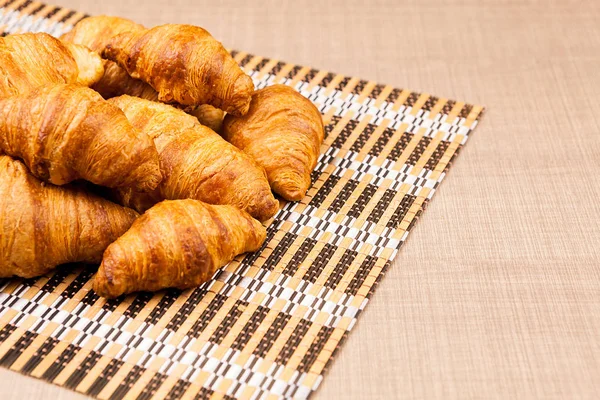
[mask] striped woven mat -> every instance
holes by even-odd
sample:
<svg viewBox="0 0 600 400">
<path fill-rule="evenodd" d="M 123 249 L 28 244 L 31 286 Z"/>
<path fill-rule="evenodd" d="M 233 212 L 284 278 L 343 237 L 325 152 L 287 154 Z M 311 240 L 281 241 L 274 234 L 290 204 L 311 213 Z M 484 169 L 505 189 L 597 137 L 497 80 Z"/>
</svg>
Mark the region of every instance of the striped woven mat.
<svg viewBox="0 0 600 400">
<path fill-rule="evenodd" d="M 0 281 L 0 365 L 99 398 L 228 398 L 307 397 L 318 387 L 333 356 L 353 326 L 416 221 L 432 197 L 481 116 L 482 107 L 410 91 L 234 51 L 233 55 L 259 88 L 279 82 L 292 86 L 319 106 L 326 124 L 326 136 L 309 193 L 302 202 L 286 204 L 269 226 L 267 240 L 260 251 L 237 259 L 216 273 L 212 280 L 191 291 L 172 290 L 134 295 L 112 300 L 100 299 L 90 288 L 94 268 L 69 265 L 38 279 Z M 28 0 L 13 0 L 0 5 L 0 29 L 4 34 L 41 30 L 57 36 L 70 29 L 84 14 Z"/>
</svg>

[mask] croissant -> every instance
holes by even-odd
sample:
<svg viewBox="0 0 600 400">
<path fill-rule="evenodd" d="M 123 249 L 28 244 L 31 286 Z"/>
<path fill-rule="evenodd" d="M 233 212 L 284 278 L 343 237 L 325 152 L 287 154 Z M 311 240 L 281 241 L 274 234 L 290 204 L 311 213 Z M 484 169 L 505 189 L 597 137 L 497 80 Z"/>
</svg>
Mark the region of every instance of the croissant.
<svg viewBox="0 0 600 400">
<path fill-rule="evenodd" d="M 126 71 L 112 61 L 105 60 L 105 70 L 104 75 L 101 80 L 91 87 L 107 99 L 116 97 L 124 94 L 152 101 L 158 101 L 158 93 L 150 86 L 144 82 L 130 77 Z M 224 116 L 224 111 L 207 104 L 186 107 L 173 102 L 173 106 L 184 109 L 188 113 L 196 117 L 200 123 L 216 131 L 221 129 Z"/>
<path fill-rule="evenodd" d="M 72 30 L 60 37 L 65 42 L 83 45 L 100 54 L 112 37 L 124 32 L 133 32 L 145 30 L 143 26 L 125 18 L 106 16 L 95 16 L 86 18 L 77 23 Z M 104 74 L 100 80 L 91 87 L 98 92 L 106 99 L 125 94 L 158 102 L 158 93 L 149 85 L 141 80 L 132 78 L 125 70 L 112 61 L 104 60 Z M 195 107 L 187 107 L 185 111 L 197 117 L 200 123 L 216 131 L 220 129 L 224 115 L 223 111 L 206 104 Z"/>
<path fill-rule="evenodd" d="M 122 207 L 74 187 L 60 187 L 44 184 L 30 174 L 22 163 L 7 156 L 0 156 L 0 277 L 18 276 L 28 278 L 45 274 L 60 264 L 71 262 L 99 262 L 106 247 L 127 231 L 138 215 L 135 211 Z"/>
<path fill-rule="evenodd" d="M 103 61 L 98 54 L 96 54 L 84 46 L 76 44 L 63 42 L 63 44 L 70 52 L 77 65 L 78 73 L 76 83 L 86 86 L 91 86 L 100 80 L 104 73 Z"/>
<path fill-rule="evenodd" d="M 100 296 L 111 298 L 137 291 L 153 291 L 172 287 L 184 289 L 196 286 L 210 279 L 216 270 L 230 261 L 239 254 L 258 250 L 266 238 L 266 229 L 246 213 L 234 207 L 225 205 L 216 206 L 193 200 L 176 200 L 163 202 L 153 207 L 138 219 L 125 234 L 108 247 L 93 282 L 93 290 Z"/>
<path fill-rule="evenodd" d="M 77 83 L 88 86 L 99 80 L 103 74 L 103 67 L 101 58 L 96 54 L 81 46 L 63 43 L 59 40 L 45 33 L 26 33 L 20 34 L 8 35 L 0 39 L 0 98 L 3 98 L 24 93 L 36 88 L 49 84 Z"/>
<path fill-rule="evenodd" d="M 99 185 L 111 187 L 131 187 L 141 191 L 153 190 L 162 179 L 157 150 L 148 136 L 134 129 L 120 109 L 102 99 L 100 95 L 88 88 L 76 85 L 45 86 L 26 94 L 0 100 L 0 150 L 8 155 L 22 159 L 36 177 L 57 185 L 62 185 L 81 178 Z"/>
<path fill-rule="evenodd" d="M 112 37 L 124 32 L 145 31 L 145 27 L 128 19 L 119 17 L 101 15 L 85 18 L 78 22 L 71 30 L 60 37 L 61 40 L 78 44 L 83 45 L 96 52 L 101 52 L 108 43 Z"/>
<path fill-rule="evenodd" d="M 191 115 L 195 116 L 201 124 L 209 128 L 215 132 L 220 132 L 224 118 L 224 112 L 219 109 L 207 104 L 198 106 L 194 109 L 187 112 Z"/>
<path fill-rule="evenodd" d="M 158 100 L 157 92 L 150 86 L 143 81 L 130 77 L 127 72 L 115 63 L 108 60 L 104 60 L 104 67 L 105 71 L 103 76 L 98 83 L 91 87 L 99 93 L 103 98 L 108 99 L 125 94 L 150 100 Z"/>
<path fill-rule="evenodd" d="M 278 211 L 279 204 L 271 192 L 265 173 L 252 158 L 224 140 L 217 134 L 208 128 L 199 124 L 195 118 L 168 105 L 128 96 L 122 96 L 108 100 L 123 111 L 133 126 L 153 139 L 159 154 L 164 177 L 156 192 L 148 194 L 141 194 L 129 189 L 119 191 L 122 204 L 133 207 L 141 212 L 162 199 L 192 199 L 201 200 L 210 204 L 230 204 L 248 212 L 254 217 L 262 221 L 269 219 Z"/>
<path fill-rule="evenodd" d="M 77 23 L 72 30 L 62 35 L 60 39 L 65 42 L 83 45 L 100 54 L 104 48 L 112 37 L 124 32 L 145 30 L 144 26 L 124 18 L 108 16 L 96 16 L 86 18 Z M 97 91 L 106 99 L 123 94 L 128 94 L 134 96 L 151 99 L 157 96 L 156 91 L 150 86 L 144 82 L 130 77 L 128 73 L 114 62 L 108 60 L 104 60 L 104 75 L 92 88 Z"/>
<path fill-rule="evenodd" d="M 251 78 L 245 74 L 221 44 L 202 28 L 189 25 L 168 24 L 145 30 L 125 32 L 111 38 L 101 55 L 106 58 L 116 62 L 134 78 L 143 80 L 158 91 L 158 100 L 168 103 L 176 102 L 185 106 L 193 106 L 209 104 L 235 115 L 242 115 L 247 112 L 254 87 Z"/>
<path fill-rule="evenodd" d="M 273 85 L 257 91 L 253 95 L 248 113 L 242 117 L 227 115 L 224 120 L 222 136 L 228 141 L 252 156 L 264 168 L 273 191 L 290 201 L 297 201 L 303 198 L 311 184 L 311 172 L 315 168 L 324 136 L 324 128 L 321 115 L 313 103 L 290 87 L 283 85 Z"/>
</svg>

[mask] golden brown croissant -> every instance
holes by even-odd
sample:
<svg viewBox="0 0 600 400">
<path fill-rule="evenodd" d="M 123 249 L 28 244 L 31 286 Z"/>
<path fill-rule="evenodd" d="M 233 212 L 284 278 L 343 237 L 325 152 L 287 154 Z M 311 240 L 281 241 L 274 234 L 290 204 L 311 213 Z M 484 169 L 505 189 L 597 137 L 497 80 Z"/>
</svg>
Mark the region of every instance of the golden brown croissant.
<svg viewBox="0 0 600 400">
<path fill-rule="evenodd" d="M 63 42 L 62 44 L 69 50 L 77 65 L 78 70 L 78 74 L 76 83 L 86 86 L 91 86 L 100 80 L 104 73 L 103 61 L 98 54 L 92 52 L 84 46 L 71 43 Z"/>
<path fill-rule="evenodd" d="M 216 132 L 220 132 L 221 130 L 224 117 L 224 112 L 219 109 L 207 104 L 199 106 L 192 110 L 186 111 L 191 115 L 195 116 L 202 125 L 206 126 L 212 130 Z"/>
<path fill-rule="evenodd" d="M 252 156 L 265 170 L 273 190 L 287 200 L 297 201 L 303 198 L 311 183 L 310 173 L 315 168 L 320 151 L 320 146 L 324 138 L 324 128 L 321 115 L 316 107 L 307 99 L 290 87 L 283 85 L 275 85 L 256 91 L 253 95 L 249 111 L 244 117 L 225 116 L 222 136 L 228 141 Z"/>
<path fill-rule="evenodd" d="M 71 262 L 99 262 L 106 247 L 124 233 L 131 225 L 138 215 L 135 211 L 122 207 L 74 187 L 59 187 L 44 184 L 30 174 L 22 163 L 7 156 L 0 156 L 0 277 L 18 276 L 28 278 L 45 274 L 60 264 Z"/>
<path fill-rule="evenodd" d="M 120 109 L 102 99 L 100 95 L 91 89 L 77 85 L 55 85 L 36 89 L 26 94 L 0 100 L 0 152 L 22 159 L 36 177 L 57 185 L 65 184 L 77 179 L 84 179 L 99 185 L 111 187 L 131 187 L 141 191 L 154 190 L 162 178 L 157 151 L 151 139 L 146 135 L 134 129 Z"/>
<path fill-rule="evenodd" d="M 156 192 L 146 195 L 135 193 L 131 190 L 121 190 L 121 200 L 124 205 L 133 207 L 141 211 L 163 199 L 196 199 L 212 204 L 230 204 L 248 212 L 254 217 L 262 221 L 271 218 L 278 210 L 279 204 L 271 192 L 265 173 L 252 158 L 224 140 L 217 134 L 208 128 L 199 124 L 195 118 L 168 105 L 128 96 L 122 96 L 108 100 L 122 110 L 133 126 L 153 139 L 159 154 L 164 177 Z"/>
<path fill-rule="evenodd" d="M 196 286 L 210 279 L 216 270 L 230 261 L 238 254 L 258 250 L 266 238 L 266 229 L 246 213 L 234 207 L 225 205 L 215 206 L 194 200 L 176 200 L 163 202 L 153 207 L 137 220 L 125 234 L 107 248 L 93 283 L 93 290 L 101 296 L 110 298 L 137 291 L 154 291 L 171 287 L 184 289 Z"/>
<path fill-rule="evenodd" d="M 85 85 L 90 85 L 100 79 L 103 73 L 102 61 L 98 55 L 80 46 L 66 45 L 59 40 L 45 33 L 26 33 L 10 35 L 0 38 L 0 98 L 24 93 L 36 88 L 49 84 L 79 83 Z"/>
<path fill-rule="evenodd" d="M 112 37 L 124 32 L 145 30 L 144 26 L 124 18 L 108 16 L 96 16 L 86 18 L 77 23 L 72 30 L 61 36 L 62 41 L 86 46 L 97 53 L 101 53 Z M 130 77 L 126 71 L 113 62 L 108 60 L 104 60 L 104 76 L 92 88 L 97 91 L 106 99 L 123 94 L 127 94 L 152 100 L 157 97 L 157 93 L 151 86 L 140 80 Z"/>
<path fill-rule="evenodd" d="M 103 96 L 103 98 L 108 99 L 125 94 L 150 100 L 158 101 L 158 94 L 151 86 L 140 80 L 130 77 L 128 73 L 114 62 L 108 60 L 104 60 L 104 67 L 105 71 L 103 77 L 99 82 L 91 87 Z"/>
<path fill-rule="evenodd" d="M 145 30 L 144 26 L 136 23 L 128 19 L 119 17 L 101 15 L 99 16 L 94 16 L 83 19 L 76 24 L 72 30 L 62 35 L 60 39 L 64 41 L 83 45 L 96 52 L 101 52 L 108 43 L 112 37 L 124 32 Z"/>
<path fill-rule="evenodd" d="M 245 74 L 221 44 L 202 28 L 189 25 L 167 24 L 146 30 L 125 32 L 112 38 L 102 53 L 103 57 L 116 62 L 133 77 L 145 81 L 158 91 L 160 101 L 168 103 L 176 102 L 186 106 L 209 104 L 235 115 L 246 114 L 254 87 L 251 78 Z"/>
<path fill-rule="evenodd" d="M 143 26 L 130 20 L 118 17 L 104 16 L 87 17 L 77 23 L 73 29 L 61 37 L 62 41 L 83 45 L 100 54 L 112 37 L 125 32 L 132 32 L 146 30 Z M 112 61 L 104 60 L 104 75 L 92 88 L 97 91 L 106 99 L 125 94 L 153 101 L 158 101 L 158 93 L 149 85 L 141 80 L 132 78 L 125 70 Z M 220 130 L 224 114 L 220 109 L 205 104 L 197 107 L 184 107 L 186 112 L 197 117 L 200 123 L 216 131 Z"/>
<path fill-rule="evenodd" d="M 115 63 L 105 59 L 105 70 L 103 78 L 96 84 L 91 87 L 97 91 L 106 99 L 108 99 L 122 95 L 128 95 L 152 101 L 158 101 L 158 93 L 150 86 L 144 82 L 130 77 L 127 72 Z M 186 107 L 173 102 L 172 106 L 179 108 L 196 117 L 200 123 L 216 131 L 220 131 L 224 116 L 224 111 L 207 104 L 197 106 L 190 106 Z"/>
<path fill-rule="evenodd" d="M 128 95 L 152 101 L 158 101 L 158 93 L 150 86 L 144 82 L 130 77 L 127 72 L 115 63 L 105 59 L 105 71 L 103 77 L 99 82 L 91 87 L 98 92 L 106 99 L 108 99 L 122 95 Z M 187 107 L 174 103 L 173 106 L 179 108 L 196 117 L 200 123 L 216 131 L 220 131 L 224 116 L 224 111 L 207 104 L 197 106 L 191 106 Z"/>
</svg>

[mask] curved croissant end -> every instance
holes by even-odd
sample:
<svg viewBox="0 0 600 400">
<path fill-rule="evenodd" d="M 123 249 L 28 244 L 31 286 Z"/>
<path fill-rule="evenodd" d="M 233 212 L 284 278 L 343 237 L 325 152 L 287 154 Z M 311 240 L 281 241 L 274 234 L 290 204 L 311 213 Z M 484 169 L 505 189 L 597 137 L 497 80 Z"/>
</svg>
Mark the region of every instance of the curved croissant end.
<svg viewBox="0 0 600 400">
<path fill-rule="evenodd" d="M 266 229 L 257 221 L 244 212 L 232 206 L 213 206 L 194 200 L 162 201 L 150 209 L 132 225 L 128 231 L 107 248 L 93 283 L 93 290 L 100 296 L 112 298 L 120 295 L 137 291 L 154 291 L 171 287 L 184 289 L 196 286 L 210 279 L 216 270 L 230 261 L 238 254 L 258 250 L 266 238 Z"/>
<path fill-rule="evenodd" d="M 64 42 L 63 44 L 66 46 L 75 60 L 78 68 L 78 72 L 77 83 L 86 86 L 91 86 L 99 81 L 104 74 L 104 65 L 103 61 L 98 54 L 93 52 L 84 46 L 72 43 Z"/>
<path fill-rule="evenodd" d="M 101 15 L 86 18 L 80 21 L 74 26 L 72 30 L 62 35 L 60 39 L 67 42 L 83 45 L 96 52 L 101 52 L 108 43 L 112 37 L 124 32 L 144 30 L 144 26 L 127 19 L 119 17 Z"/>
<path fill-rule="evenodd" d="M 290 87 L 283 85 L 273 85 L 254 92 L 248 113 L 242 117 L 227 115 L 223 123 L 223 137 L 227 140 L 253 157 L 265 169 L 273 191 L 290 201 L 299 201 L 304 197 L 311 183 L 311 172 L 315 168 L 320 151 L 320 146 L 324 138 L 324 128 L 321 114 L 312 102 Z"/>
<path fill-rule="evenodd" d="M 133 127 L 119 108 L 107 102 L 95 91 L 78 85 L 47 86 L 27 94 L 0 100 L 0 150 L 9 155 L 22 159 L 36 177 L 57 185 L 65 184 L 77 179 L 84 179 L 99 185 L 110 187 L 132 187 L 139 191 L 151 191 L 158 185 L 162 178 L 157 150 L 150 138 Z"/>
<path fill-rule="evenodd" d="M 99 263 L 106 247 L 127 231 L 138 215 L 135 211 L 122 207 L 79 188 L 68 186 L 61 187 L 44 184 L 29 173 L 23 163 L 6 156 L 0 156 L 0 198 L 2 202 L 0 209 L 0 277 L 17 276 L 27 278 L 43 275 L 62 263 L 77 262 Z"/>
<path fill-rule="evenodd" d="M 134 78 L 143 80 L 152 86 L 158 93 L 158 100 L 167 103 L 178 103 L 185 106 L 194 106 L 209 104 L 235 115 L 242 115 L 247 112 L 254 86 L 251 78 L 245 74 L 222 45 L 205 30 L 199 27 L 189 25 L 168 24 L 141 31 L 121 33 L 110 40 L 102 53 L 103 57 L 116 62 Z"/>
<path fill-rule="evenodd" d="M 102 64 L 99 56 L 84 48 L 74 48 L 45 33 L 27 33 L 10 35 L 0 38 L 0 98 L 23 94 L 46 85 L 78 83 L 83 84 L 90 84 L 102 76 Z"/>
<path fill-rule="evenodd" d="M 164 174 L 164 178 L 157 190 L 159 194 L 147 195 L 140 198 L 139 194 L 126 193 L 132 189 L 121 191 L 121 201 L 128 206 L 148 205 L 157 199 L 196 199 L 211 204 L 229 204 L 246 211 L 261 221 L 271 218 L 279 209 L 279 204 L 272 193 L 264 171 L 250 156 L 224 140 L 212 130 L 198 123 L 196 118 L 168 105 L 145 100 L 129 96 L 121 96 L 108 100 L 123 111 L 133 126 L 153 139 L 158 151 Z"/>
</svg>

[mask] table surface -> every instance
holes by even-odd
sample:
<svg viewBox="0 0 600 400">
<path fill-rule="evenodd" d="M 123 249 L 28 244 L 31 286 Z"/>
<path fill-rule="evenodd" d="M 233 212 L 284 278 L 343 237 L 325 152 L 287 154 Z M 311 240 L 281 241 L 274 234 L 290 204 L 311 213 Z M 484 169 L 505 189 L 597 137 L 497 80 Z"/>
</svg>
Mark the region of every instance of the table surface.
<svg viewBox="0 0 600 400">
<path fill-rule="evenodd" d="M 158 1 L 109 0 L 99 1 L 54 0 L 56 4 L 95 14 L 121 15 L 147 25 L 169 22 L 185 22 L 203 26 L 229 47 L 287 61 L 487 106 L 487 113 L 405 245 L 329 371 L 315 398 L 379 399 L 386 398 L 600 398 L 600 148 L 600 1 L 423 1 L 416 2 L 348 1 L 244 1 L 170 0 L 167 6 Z M 81 399 L 79 394 L 1 369 L 2 399 Z"/>
</svg>

